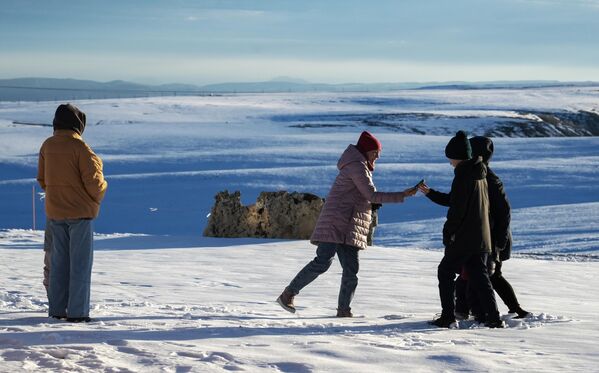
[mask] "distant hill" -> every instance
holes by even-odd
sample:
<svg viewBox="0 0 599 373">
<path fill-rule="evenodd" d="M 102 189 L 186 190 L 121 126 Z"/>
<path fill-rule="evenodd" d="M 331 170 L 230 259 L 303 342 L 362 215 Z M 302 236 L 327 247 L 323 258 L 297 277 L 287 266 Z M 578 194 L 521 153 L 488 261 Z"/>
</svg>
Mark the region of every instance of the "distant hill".
<svg viewBox="0 0 599 373">
<path fill-rule="evenodd" d="M 148 96 L 175 95 L 179 92 L 199 91 L 199 87 L 193 85 L 175 84 L 169 84 L 154 86 L 140 84 L 119 80 L 107 82 L 99 82 L 88 80 L 41 78 L 18 78 L 12 79 L 0 80 L 0 101 L 40 101 L 115 98 L 148 97 Z"/>
<path fill-rule="evenodd" d="M 137 97 L 206 95 L 236 93 L 314 92 L 379 92 L 412 89 L 454 89 L 458 90 L 479 89 L 505 89 L 516 88 L 523 89 L 528 88 L 582 86 L 599 86 L 599 82 L 522 81 L 466 82 L 431 82 L 421 83 L 417 82 L 395 83 L 349 83 L 337 84 L 313 83 L 290 77 L 279 77 L 269 81 L 261 82 L 235 82 L 215 84 L 200 86 L 188 84 L 177 84 L 147 85 L 119 80 L 104 82 L 85 80 L 46 78 L 21 78 L 0 80 L 0 101 L 46 101 L 115 98 L 130 98 Z"/>
</svg>

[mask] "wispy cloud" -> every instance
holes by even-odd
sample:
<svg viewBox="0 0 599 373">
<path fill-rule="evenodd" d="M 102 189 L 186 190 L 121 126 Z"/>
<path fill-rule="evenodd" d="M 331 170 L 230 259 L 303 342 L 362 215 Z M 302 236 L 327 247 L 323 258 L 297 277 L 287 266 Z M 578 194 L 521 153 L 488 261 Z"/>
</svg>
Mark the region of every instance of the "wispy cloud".
<svg viewBox="0 0 599 373">
<path fill-rule="evenodd" d="M 599 10 L 599 0 L 520 0 L 520 2 L 529 3 L 539 4 L 544 5 L 563 5 L 573 7 L 571 6 L 576 6 L 595 9 Z"/>
<path fill-rule="evenodd" d="M 238 9 L 204 9 L 206 10 L 197 11 L 192 14 L 185 16 L 185 20 L 191 22 L 210 20 L 227 20 L 242 19 L 257 18 L 266 16 L 269 12 L 260 10 Z"/>
</svg>

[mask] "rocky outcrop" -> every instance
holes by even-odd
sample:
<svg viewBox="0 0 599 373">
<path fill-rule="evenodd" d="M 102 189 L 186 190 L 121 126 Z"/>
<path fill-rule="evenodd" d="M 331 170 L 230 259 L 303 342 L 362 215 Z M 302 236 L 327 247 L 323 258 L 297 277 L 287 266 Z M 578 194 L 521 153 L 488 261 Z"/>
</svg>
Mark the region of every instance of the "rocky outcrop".
<svg viewBox="0 0 599 373">
<path fill-rule="evenodd" d="M 564 111 L 560 112 L 519 112 L 525 117 L 529 117 L 532 119 L 508 121 L 498 125 L 488 130 L 484 135 L 491 137 L 568 137 L 599 136 L 599 114 L 592 111 L 585 111 L 569 112 Z"/>
<path fill-rule="evenodd" d="M 274 192 L 262 192 L 254 205 L 242 206 L 240 191 L 231 194 L 225 190 L 215 195 L 215 204 L 212 209 L 207 226 L 204 231 L 204 236 L 215 237 L 246 237 L 269 238 L 302 239 L 309 239 L 313 230 L 325 200 L 310 193 L 289 193 L 284 191 Z"/>
<path fill-rule="evenodd" d="M 498 112 L 476 115 L 459 115 L 451 114 L 418 112 L 387 113 L 373 113 L 369 112 L 346 114 L 331 113 L 314 115 L 279 115 L 272 120 L 289 122 L 291 127 L 307 129 L 346 127 L 354 127 L 358 130 L 369 127 L 400 133 L 442 136 L 453 136 L 458 128 L 469 128 L 469 134 L 473 136 L 478 135 L 493 137 L 568 137 L 599 136 L 599 113 L 597 109 L 575 111 L 559 110 L 553 111 L 515 110 L 515 117 L 511 110 L 504 113 Z"/>
</svg>

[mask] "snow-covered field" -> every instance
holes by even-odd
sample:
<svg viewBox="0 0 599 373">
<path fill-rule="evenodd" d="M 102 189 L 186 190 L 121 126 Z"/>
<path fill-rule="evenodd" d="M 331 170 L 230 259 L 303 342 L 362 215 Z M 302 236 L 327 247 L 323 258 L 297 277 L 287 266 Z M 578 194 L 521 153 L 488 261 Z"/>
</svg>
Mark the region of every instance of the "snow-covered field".
<svg viewBox="0 0 599 373">
<path fill-rule="evenodd" d="M 360 283 L 352 306 L 358 317 L 351 319 L 334 318 L 341 269 L 337 263 L 297 297 L 298 316 L 283 311 L 274 300 L 287 282 L 313 255 L 314 248 L 302 241 L 266 243 L 223 239 L 189 239 L 187 249 L 165 239 L 162 248 L 139 250 L 120 250 L 128 238 L 99 240 L 98 245 L 104 249 L 96 252 L 92 291 L 93 298 L 92 315 L 99 321 L 85 325 L 75 325 L 47 319 L 46 302 L 40 279 L 42 253 L 38 250 L 3 248 L 0 272 L 0 370 L 8 372 L 43 369 L 57 370 L 122 372 L 133 371 L 179 372 L 242 371 L 303 372 L 320 371 L 356 372 L 373 371 L 429 372 L 433 371 L 514 372 L 595 372 L 599 362 L 598 282 L 599 262 L 556 262 L 514 258 L 505 264 L 505 276 L 512 281 L 523 305 L 535 313 L 534 317 L 522 321 L 507 319 L 508 329 L 492 330 L 467 322 L 458 330 L 432 328 L 427 323 L 439 309 L 435 272 L 441 253 L 405 247 L 398 249 L 375 247 L 361 254 Z M 41 236 L 30 240 L 41 243 Z"/>
<path fill-rule="evenodd" d="M 381 138 L 384 154 L 377 164 L 375 182 L 380 190 L 401 190 L 423 178 L 434 188 L 448 190 L 453 171 L 442 154 L 449 135 L 461 127 L 477 134 L 526 110 L 599 110 L 599 92 L 595 89 L 554 89 L 459 91 L 406 91 L 393 93 L 281 94 L 76 101 L 89 120 L 84 138 L 104 160 L 109 189 L 98 220 L 92 294 L 94 324 L 73 325 L 47 319 L 45 293 L 41 284 L 42 230 L 32 231 L 31 196 L 40 144 L 49 136 L 56 102 L 0 104 L 0 371 L 45 370 L 102 371 L 215 371 L 230 370 L 299 372 L 320 371 L 595 371 L 599 363 L 599 269 L 599 138 L 496 138 L 493 168 L 503 180 L 512 203 L 515 258 L 505 263 L 504 274 L 513 284 L 523 306 L 536 315 L 524 321 L 507 319 L 508 329 L 490 331 L 467 322 L 458 330 L 433 330 L 426 324 L 440 309 L 436 285 L 436 265 L 441 257 L 440 233 L 445 211 L 419 195 L 403 204 L 383 206 L 373 248 L 361 253 L 360 283 L 353 306 L 357 319 L 334 319 L 340 272 L 338 264 L 298 296 L 299 315 L 283 312 L 273 300 L 293 276 L 314 254 L 314 247 L 304 241 L 209 239 L 200 237 L 215 194 L 222 189 L 241 190 L 244 202 L 252 203 L 260 191 L 293 190 L 325 195 L 336 174 L 335 165 L 340 152 L 366 128 Z M 363 120 L 364 115 L 397 115 L 428 135 L 417 135 Z M 43 227 L 43 202 L 36 198 L 37 228 Z M 410 121 L 424 114 L 443 114 Z"/>
</svg>

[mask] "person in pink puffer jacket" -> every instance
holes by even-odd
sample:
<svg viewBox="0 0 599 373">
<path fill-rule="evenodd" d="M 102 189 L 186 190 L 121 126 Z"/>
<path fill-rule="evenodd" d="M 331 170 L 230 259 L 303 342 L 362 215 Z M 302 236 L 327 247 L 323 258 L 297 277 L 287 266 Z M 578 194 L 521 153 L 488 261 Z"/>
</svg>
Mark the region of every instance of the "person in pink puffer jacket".
<svg viewBox="0 0 599 373">
<path fill-rule="evenodd" d="M 371 221 L 372 204 L 393 203 L 403 202 L 406 197 L 413 196 L 417 190 L 416 186 L 400 192 L 377 192 L 372 177 L 376 161 L 379 157 L 382 149 L 381 142 L 368 132 L 363 131 L 356 145 L 349 145 L 340 158 L 337 165 L 339 172 L 326 199 L 310 241 L 317 246 L 316 257 L 301 270 L 278 298 L 277 302 L 286 310 L 295 313 L 294 298 L 301 290 L 329 268 L 336 253 L 343 269 L 337 312 L 338 317 L 352 317 L 350 305 L 358 282 L 359 259 L 358 251 L 367 248 L 367 238 Z"/>
</svg>

